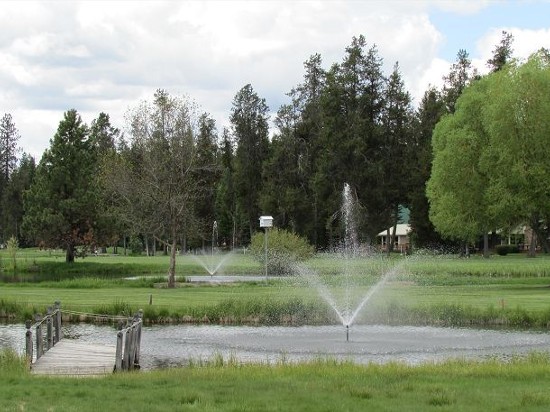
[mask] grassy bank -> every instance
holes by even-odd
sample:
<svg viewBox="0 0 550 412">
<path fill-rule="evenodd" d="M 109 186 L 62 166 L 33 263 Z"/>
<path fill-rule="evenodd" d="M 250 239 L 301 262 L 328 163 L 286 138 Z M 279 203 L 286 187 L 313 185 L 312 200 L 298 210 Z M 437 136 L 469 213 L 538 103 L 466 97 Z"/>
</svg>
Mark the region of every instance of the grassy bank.
<svg viewBox="0 0 550 412">
<path fill-rule="evenodd" d="M 528 357 L 504 363 L 495 361 L 480 362 L 448 361 L 444 363 L 415 366 L 396 364 L 363 366 L 322 360 L 300 365 L 280 364 L 275 366 L 255 365 L 239 365 L 218 357 L 208 366 L 194 366 L 189 368 L 114 375 L 103 378 L 51 378 L 30 376 L 11 355 L 0 355 L 0 377 L 4 383 L 0 386 L 0 409 L 8 411 L 73 411 L 117 410 L 122 411 L 164 411 L 169 410 L 188 411 L 354 411 L 377 410 L 422 411 L 547 411 L 550 407 L 548 381 L 550 377 L 550 360 L 548 354 L 533 354 Z"/>
<path fill-rule="evenodd" d="M 264 325 L 283 324 L 325 324 L 336 323 L 337 319 L 328 304 L 318 296 L 315 290 L 273 282 L 269 284 L 204 286 L 163 289 L 142 287 L 58 288 L 39 286 L 33 284 L 0 286 L 0 316 L 15 321 L 30 319 L 34 313 L 41 313 L 57 299 L 61 301 L 64 310 L 109 315 L 131 315 L 139 309 L 144 309 L 144 318 L 147 323 L 182 323 L 187 322 L 233 324 L 260 324 Z M 520 328 L 550 328 L 550 317 L 549 288 L 525 284 L 512 287 L 493 285 L 489 288 L 477 285 L 469 286 L 440 286 L 434 287 L 407 285 L 400 283 L 390 283 L 365 307 L 357 321 L 359 323 L 373 323 L 450 326 L 502 326 Z M 74 315 L 70 321 L 93 320 Z"/>
<path fill-rule="evenodd" d="M 0 318 L 23 322 L 36 312 L 43 313 L 54 300 L 61 300 L 64 309 L 79 312 L 112 315 L 128 315 L 143 308 L 146 322 L 198 322 L 244 324 L 308 324 L 333 323 L 337 320 L 332 310 L 318 295 L 316 288 L 297 277 L 291 281 L 271 280 L 267 282 L 211 286 L 186 284 L 184 274 L 206 273 L 192 255 L 178 257 L 180 287 L 172 290 L 160 287 L 165 282 L 164 271 L 168 262 L 167 256 L 146 257 L 104 256 L 90 257 L 70 265 L 63 263 L 61 254 L 53 255 L 43 251 L 32 250 L 21 252 L 19 272 L 11 276 L 5 268 L 2 274 L 10 280 L 0 284 Z M 373 298 L 357 321 L 365 323 L 374 323 L 456 326 L 505 326 L 525 328 L 550 328 L 550 259 L 544 255 L 531 260 L 523 255 L 495 256 L 488 260 L 479 258 L 459 259 L 451 256 L 403 258 L 395 255 L 389 259 L 357 259 L 346 261 L 321 253 L 307 263 L 307 267 L 319 274 L 319 282 L 329 288 L 336 301 L 346 298 L 345 282 L 351 285 L 352 308 L 388 268 L 398 265 L 402 267 Z M 227 274 L 257 274 L 263 271 L 249 255 L 234 255 L 222 271 Z M 29 272 L 24 264 L 37 266 L 52 272 Z M 124 278 L 143 275 L 148 275 L 133 281 Z M 343 282 L 344 273 L 350 273 L 350 279 Z M 5 254 L 1 262 L 6 263 Z"/>
</svg>

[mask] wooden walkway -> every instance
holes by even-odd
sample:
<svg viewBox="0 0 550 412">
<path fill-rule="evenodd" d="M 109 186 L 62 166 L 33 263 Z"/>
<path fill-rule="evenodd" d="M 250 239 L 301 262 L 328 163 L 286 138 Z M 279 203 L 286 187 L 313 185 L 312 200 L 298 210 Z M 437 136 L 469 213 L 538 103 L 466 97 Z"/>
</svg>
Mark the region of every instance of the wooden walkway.
<svg viewBox="0 0 550 412">
<path fill-rule="evenodd" d="M 35 362 L 31 367 L 31 373 L 42 375 L 56 375 L 79 376 L 102 375 L 114 373 L 115 364 L 116 346 L 109 346 L 97 344 L 93 344 L 63 339 L 50 349 Z"/>
<path fill-rule="evenodd" d="M 113 334 L 113 341 L 116 345 L 97 344 L 68 339 L 63 339 L 61 324 L 62 319 L 60 302 L 55 302 L 55 306 L 48 308 L 48 314 L 44 317 L 35 314 L 36 321 L 33 325 L 31 320 L 26 321 L 26 355 L 32 374 L 47 375 L 84 376 L 103 375 L 118 372 L 139 369 L 139 359 L 143 312 L 141 310 L 132 318 L 126 318 L 125 323 L 120 321 L 118 333 Z"/>
</svg>

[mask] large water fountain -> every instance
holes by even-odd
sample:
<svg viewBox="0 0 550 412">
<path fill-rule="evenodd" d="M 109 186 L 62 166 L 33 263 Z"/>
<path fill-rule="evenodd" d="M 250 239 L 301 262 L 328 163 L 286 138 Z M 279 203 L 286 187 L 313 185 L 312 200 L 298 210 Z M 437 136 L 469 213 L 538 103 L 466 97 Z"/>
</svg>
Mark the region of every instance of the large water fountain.
<svg viewBox="0 0 550 412">
<path fill-rule="evenodd" d="M 342 195 L 342 204 L 340 215 L 343 226 L 344 234 L 343 239 L 340 244 L 332 253 L 340 264 L 339 272 L 330 276 L 323 275 L 305 265 L 296 265 L 296 270 L 301 279 L 305 280 L 309 286 L 315 289 L 319 295 L 332 309 L 341 323 L 345 328 L 347 341 L 349 341 L 349 330 L 361 312 L 374 295 L 383 287 L 385 283 L 403 267 L 404 260 L 396 261 L 370 247 L 360 244 L 357 231 L 356 204 L 352 195 L 350 186 L 346 183 Z M 362 277 L 374 278 L 374 283 L 364 287 L 359 286 L 365 282 L 357 282 Z M 360 261 L 361 272 L 357 273 L 353 264 Z"/>
</svg>

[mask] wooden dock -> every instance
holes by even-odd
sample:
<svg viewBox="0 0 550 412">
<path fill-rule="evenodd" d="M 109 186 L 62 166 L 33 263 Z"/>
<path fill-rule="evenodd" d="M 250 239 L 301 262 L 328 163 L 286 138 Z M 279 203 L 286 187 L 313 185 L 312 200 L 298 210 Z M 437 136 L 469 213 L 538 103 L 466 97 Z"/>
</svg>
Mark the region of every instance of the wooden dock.
<svg viewBox="0 0 550 412">
<path fill-rule="evenodd" d="M 116 346 L 109 346 L 97 344 L 86 343 L 65 339 L 63 339 L 50 349 L 35 362 L 31 367 L 32 374 L 47 375 L 83 376 L 104 375 L 113 373 L 115 365 Z"/>
<path fill-rule="evenodd" d="M 103 375 L 118 372 L 140 369 L 139 360 L 143 311 L 141 310 L 132 318 L 126 318 L 124 323 L 119 317 L 119 331 L 113 335 L 113 341 L 117 345 L 97 344 L 68 339 L 63 339 L 62 327 L 61 303 L 56 301 L 54 307 L 49 307 L 47 315 L 43 318 L 40 314 L 35 315 L 35 324 L 30 319 L 26 323 L 26 356 L 33 374 L 47 375 L 86 376 Z M 103 319 L 105 315 L 100 315 Z"/>
</svg>

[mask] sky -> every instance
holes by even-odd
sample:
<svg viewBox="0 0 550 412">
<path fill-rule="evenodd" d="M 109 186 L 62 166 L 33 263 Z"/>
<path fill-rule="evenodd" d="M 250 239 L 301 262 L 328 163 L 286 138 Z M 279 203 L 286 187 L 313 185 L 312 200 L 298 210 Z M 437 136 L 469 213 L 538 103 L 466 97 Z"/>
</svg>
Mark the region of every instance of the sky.
<svg viewBox="0 0 550 412">
<path fill-rule="evenodd" d="M 75 108 L 88 125 L 101 111 L 109 114 L 113 125 L 125 132 L 125 115 L 144 100 L 152 100 L 155 90 L 162 88 L 174 96 L 187 95 L 216 120 L 218 131 L 228 126 L 233 97 L 245 85 L 250 83 L 258 95 L 265 99 L 273 115 L 282 104 L 289 103 L 288 92 L 303 80 L 303 64 L 312 54 L 319 53 L 326 69 L 344 58 L 345 49 L 355 36 L 365 35 L 368 48 L 375 45 L 384 63 L 384 73 L 388 75 L 397 61 L 405 84 L 416 105 L 429 85 L 440 87 L 460 49 L 467 51 L 475 67 L 482 73 L 487 71 L 486 63 L 505 31 L 513 35 L 514 58 L 524 59 L 542 47 L 550 48 L 550 0 L 500 1 L 470 0 L 443 1 L 429 0 L 350 0 L 172 1 L 20 1 L 2 1 L 0 10 L 0 115 L 10 113 L 21 136 L 19 146 L 38 160 L 54 135 L 65 111 Z"/>
</svg>

